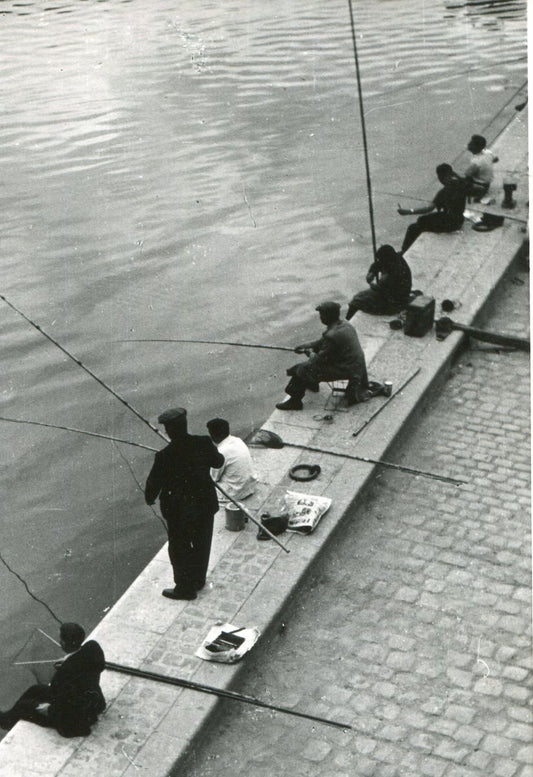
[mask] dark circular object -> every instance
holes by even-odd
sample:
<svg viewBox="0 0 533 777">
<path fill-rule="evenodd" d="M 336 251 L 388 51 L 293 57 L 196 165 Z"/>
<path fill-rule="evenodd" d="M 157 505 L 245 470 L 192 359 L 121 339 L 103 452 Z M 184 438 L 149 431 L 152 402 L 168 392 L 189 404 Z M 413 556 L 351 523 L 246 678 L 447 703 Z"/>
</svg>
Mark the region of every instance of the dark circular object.
<svg viewBox="0 0 533 777">
<path fill-rule="evenodd" d="M 441 309 L 445 312 L 450 312 L 454 310 L 455 309 L 455 305 L 453 301 L 448 299 L 444 299 L 441 303 Z"/>
<path fill-rule="evenodd" d="M 321 467 L 318 465 L 300 464 L 291 468 L 289 472 L 291 479 L 302 482 L 314 480 L 321 473 Z"/>
<path fill-rule="evenodd" d="M 389 327 L 394 330 L 399 330 L 403 328 L 403 322 L 402 320 L 397 318 L 398 319 L 394 319 L 389 322 Z"/>
</svg>

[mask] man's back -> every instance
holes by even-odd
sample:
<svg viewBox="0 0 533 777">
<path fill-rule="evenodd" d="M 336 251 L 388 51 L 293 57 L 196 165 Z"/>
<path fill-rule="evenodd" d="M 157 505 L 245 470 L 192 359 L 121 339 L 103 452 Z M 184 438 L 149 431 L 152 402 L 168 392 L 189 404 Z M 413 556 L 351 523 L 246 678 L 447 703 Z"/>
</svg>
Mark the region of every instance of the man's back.
<svg viewBox="0 0 533 777">
<path fill-rule="evenodd" d="M 172 440 L 170 444 L 156 454 L 154 464 L 147 480 L 145 492 L 146 501 L 151 505 L 160 494 L 162 510 L 170 503 L 173 495 L 189 503 L 208 508 L 216 512 L 218 505 L 214 485 L 210 475 L 210 467 L 220 467 L 224 462 L 223 456 L 219 453 L 209 437 L 186 434 L 182 437 Z"/>
<path fill-rule="evenodd" d="M 219 451 L 224 457 L 224 466 L 217 470 L 212 470 L 211 474 L 214 480 L 219 483 L 228 493 L 232 497 L 236 499 L 243 499 L 252 494 L 256 480 L 253 470 L 253 464 L 250 452 L 243 440 L 233 435 L 229 435 L 216 445 Z"/>
<path fill-rule="evenodd" d="M 356 332 L 353 326 L 345 320 L 339 320 L 330 325 L 323 335 L 325 346 L 323 352 L 327 362 L 345 370 L 347 375 L 355 374 L 360 367 L 362 361 L 364 365 L 364 355 Z"/>
<path fill-rule="evenodd" d="M 49 717 L 51 722 L 63 736 L 76 736 L 88 734 L 91 726 L 106 706 L 105 699 L 100 687 L 100 676 L 105 667 L 104 653 L 97 641 L 91 640 L 82 645 L 78 650 L 67 656 L 57 670 L 50 684 L 50 700 Z"/>
</svg>

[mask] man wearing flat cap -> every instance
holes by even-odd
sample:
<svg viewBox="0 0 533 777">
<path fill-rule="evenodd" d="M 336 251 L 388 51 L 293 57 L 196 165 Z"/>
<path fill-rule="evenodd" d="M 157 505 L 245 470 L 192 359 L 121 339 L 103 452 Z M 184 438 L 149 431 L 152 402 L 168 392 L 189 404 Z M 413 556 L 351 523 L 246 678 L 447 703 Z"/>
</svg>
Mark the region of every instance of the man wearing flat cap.
<svg viewBox="0 0 533 777">
<path fill-rule="evenodd" d="M 325 301 L 316 307 L 322 323 L 327 327 L 320 339 L 297 346 L 294 350 L 300 354 L 313 352 L 307 362 L 300 362 L 287 370 L 290 380 L 285 390 L 289 397 L 275 406 L 281 410 L 299 410 L 303 408 L 302 400 L 307 389 L 317 392 L 321 381 L 343 380 L 348 378 L 347 398 L 349 405 L 367 398 L 368 380 L 364 354 L 354 327 L 346 321 L 340 319 L 340 305 L 332 301 Z"/>
<path fill-rule="evenodd" d="M 214 516 L 218 509 L 216 489 L 210 475 L 210 468 L 220 468 L 224 463 L 224 459 L 208 436 L 188 435 L 186 410 L 182 408 L 173 408 L 162 413 L 157 420 L 164 426 L 170 441 L 169 445 L 157 453 L 145 486 L 145 501 L 151 506 L 159 495 L 161 511 L 168 528 L 168 550 L 174 577 L 174 588 L 163 589 L 162 593 L 166 598 L 191 600 L 196 598 L 197 593 L 205 584 L 211 546 Z"/>
</svg>

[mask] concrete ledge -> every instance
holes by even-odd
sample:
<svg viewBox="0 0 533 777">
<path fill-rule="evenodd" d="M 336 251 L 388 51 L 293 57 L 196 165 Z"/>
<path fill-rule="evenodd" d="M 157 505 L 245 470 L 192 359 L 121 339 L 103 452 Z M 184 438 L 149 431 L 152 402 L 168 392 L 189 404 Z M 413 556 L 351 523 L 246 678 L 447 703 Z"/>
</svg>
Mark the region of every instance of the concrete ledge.
<svg viewBox="0 0 533 777">
<path fill-rule="evenodd" d="M 174 602 L 161 598 L 160 591 L 172 581 L 166 552 L 163 548 L 93 632 L 111 661 L 226 688 L 234 685 L 246 662 L 232 666 L 203 662 L 193 654 L 212 624 L 218 620 L 258 627 L 263 635 L 275 624 L 289 598 L 294 595 L 312 565 L 372 477 L 377 466 L 324 453 L 308 452 L 288 445 L 280 450 L 257 448 L 252 449 L 260 481 L 258 492 L 247 504 L 254 514 L 276 509 L 286 489 L 332 497 L 332 505 L 312 536 L 285 534 L 280 538 L 292 552 L 288 555 L 272 542 L 257 542 L 255 525 L 238 534 L 225 531 L 222 514 L 218 515 L 208 585 L 194 602 Z M 21 722 L 0 743 L 0 776 L 125 777 L 142 774 L 161 777 L 173 771 L 209 721 L 218 704 L 216 697 L 106 672 L 102 684 L 109 706 L 89 738 L 66 740 L 54 732 Z M 279 434 L 286 443 L 317 447 L 335 453 L 383 459 L 430 390 L 444 374 L 463 336 L 458 332 L 439 343 L 432 332 L 423 338 L 410 338 L 388 327 L 389 317 L 357 315 L 354 323 L 360 334 L 372 378 L 392 380 L 396 388 L 419 367 L 418 376 L 355 438 L 353 434 L 383 402 L 381 398 L 350 408 L 325 409 L 330 402 L 329 389 L 306 397 L 304 412 L 274 412 L 263 427 Z M 462 231 L 451 235 L 421 235 L 408 254 L 415 286 L 438 299 L 458 299 L 462 306 L 451 316 L 460 323 L 471 325 L 524 242 L 525 202 L 527 198 L 527 120 L 521 113 L 495 143 L 503 170 L 516 170 L 518 206 L 501 228 L 485 234 L 472 231 L 467 221 Z M 296 463 L 318 463 L 323 468 L 318 480 L 297 484 L 286 475 Z M 452 462 L 446 476 L 462 477 Z M 492 185 L 501 199 L 501 184 Z M 333 415 L 333 423 L 323 419 L 326 413 Z"/>
</svg>

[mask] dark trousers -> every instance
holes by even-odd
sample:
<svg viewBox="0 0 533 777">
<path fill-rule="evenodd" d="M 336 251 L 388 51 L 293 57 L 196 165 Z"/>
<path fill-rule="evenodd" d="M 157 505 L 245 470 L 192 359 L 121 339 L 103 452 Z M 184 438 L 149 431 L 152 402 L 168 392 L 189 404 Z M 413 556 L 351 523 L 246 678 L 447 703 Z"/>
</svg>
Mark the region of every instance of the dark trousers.
<svg viewBox="0 0 533 777">
<path fill-rule="evenodd" d="M 367 289 L 358 293 L 354 296 L 349 304 L 346 319 L 351 319 L 356 312 L 360 310 L 367 313 L 376 314 L 394 314 L 399 312 L 405 308 L 409 302 L 408 297 L 402 302 L 393 302 L 386 298 L 377 289 Z"/>
<path fill-rule="evenodd" d="M 408 226 L 401 249 L 402 253 L 408 249 L 423 232 L 443 233 L 456 231 L 461 228 L 463 222 L 463 218 L 455 218 L 440 212 L 420 216 L 417 221 Z"/>
<path fill-rule="evenodd" d="M 51 701 L 50 688 L 48 685 L 34 685 L 27 689 L 17 701 L 11 709 L 2 714 L 1 721 L 4 725 L 1 727 L 10 728 L 20 720 L 27 720 L 42 726 L 49 727 L 54 727 L 46 712 L 40 712 L 35 708 L 42 703 L 48 703 Z"/>
<path fill-rule="evenodd" d="M 368 379 L 367 381 L 366 371 L 364 377 L 355 376 L 348 379 L 348 385 L 346 391 L 346 396 L 347 402 L 351 405 L 368 400 Z M 292 398 L 302 400 L 306 391 L 309 386 L 304 380 L 296 376 L 292 376 L 289 382 L 285 388 L 285 392 Z M 318 390 L 318 383 L 316 389 L 313 386 L 312 390 Z"/>
<path fill-rule="evenodd" d="M 214 518 L 213 514 L 182 504 L 176 512 L 170 517 L 166 516 L 168 531 L 168 547 L 169 557 L 173 570 L 175 585 L 185 592 L 194 592 L 205 583 L 211 547 Z"/>
<path fill-rule="evenodd" d="M 44 727 L 55 728 L 63 737 L 87 736 L 91 731 L 91 726 L 96 722 L 98 715 L 105 707 L 105 702 L 100 700 L 100 696 L 90 692 L 87 696 L 89 700 L 83 709 L 79 706 L 72 706 L 63 702 L 62 706 L 52 699 L 50 686 L 41 684 L 32 686 L 26 690 L 10 710 L 0 713 L 0 727 L 10 729 L 20 720 L 25 720 Z M 43 703 L 51 703 L 47 711 L 38 711 L 37 707 Z"/>
</svg>

